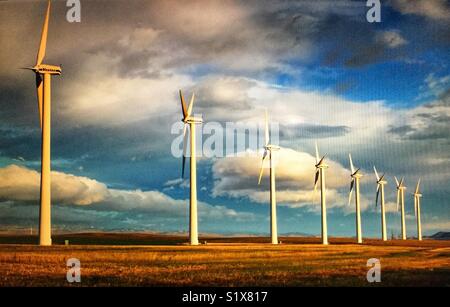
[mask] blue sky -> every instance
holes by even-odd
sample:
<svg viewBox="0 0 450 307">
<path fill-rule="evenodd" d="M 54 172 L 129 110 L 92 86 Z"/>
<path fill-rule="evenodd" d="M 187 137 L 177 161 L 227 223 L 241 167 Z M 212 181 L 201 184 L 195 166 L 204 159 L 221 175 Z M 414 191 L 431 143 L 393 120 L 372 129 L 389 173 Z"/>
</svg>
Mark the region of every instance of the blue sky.
<svg viewBox="0 0 450 307">
<path fill-rule="evenodd" d="M 349 178 L 348 152 L 352 153 L 356 164 L 362 168 L 363 234 L 372 237 L 380 236 L 379 209 L 374 206 L 375 186 L 372 165 L 387 174 L 388 229 L 398 234 L 401 219 L 395 209 L 395 190 L 393 176 L 404 177 L 411 193 L 418 179 L 422 178 L 424 233 L 450 230 L 449 200 L 450 158 L 449 142 L 450 96 L 449 41 L 450 5 L 444 0 L 383 1 L 381 23 L 367 23 L 365 1 L 301 1 L 267 2 L 229 1 L 215 3 L 204 1 L 116 1 L 106 4 L 96 0 L 84 0 L 82 4 L 82 23 L 68 23 L 65 18 L 65 1 L 54 1 L 52 13 L 46 62 L 63 64 L 63 75 L 53 80 L 52 166 L 55 171 L 53 193 L 53 224 L 55 229 L 74 230 L 97 229 L 103 230 L 186 231 L 189 193 L 188 181 L 179 179 L 181 162 L 171 154 L 171 144 L 175 136 L 170 133 L 172 124 L 180 120 L 178 89 L 183 89 L 187 96 L 196 91 L 196 111 L 208 122 L 261 122 L 265 108 L 269 109 L 271 120 L 280 124 L 280 164 L 278 174 L 278 225 L 281 233 L 296 232 L 316 235 L 320 233 L 320 217 L 317 203 L 310 202 L 314 173 L 314 141 L 318 142 L 321 152 L 327 153 L 332 167 L 328 170 L 329 232 L 330 236 L 350 236 L 354 234 L 354 208 L 347 205 Z M 15 68 L 29 65 L 34 62 L 46 1 L 18 1 L 0 3 L 1 37 L 9 42 L 0 52 L 0 225 L 1 229 L 37 227 L 40 154 L 39 127 L 32 76 Z M 268 184 L 256 185 L 260 156 L 254 155 L 241 158 L 201 158 L 198 165 L 200 233 L 268 233 Z M 408 235 L 416 234 L 412 196 L 407 193 Z"/>
</svg>

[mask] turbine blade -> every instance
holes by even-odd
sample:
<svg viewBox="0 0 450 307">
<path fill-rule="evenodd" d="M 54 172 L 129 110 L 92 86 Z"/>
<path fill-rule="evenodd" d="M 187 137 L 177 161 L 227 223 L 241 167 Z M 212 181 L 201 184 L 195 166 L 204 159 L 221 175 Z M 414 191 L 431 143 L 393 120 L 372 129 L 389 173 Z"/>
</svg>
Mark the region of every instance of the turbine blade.
<svg viewBox="0 0 450 307">
<path fill-rule="evenodd" d="M 378 200 L 380 191 L 380 186 L 378 183 L 377 187 L 376 196 L 376 208 L 378 204 Z"/>
<path fill-rule="evenodd" d="M 324 155 L 320 160 L 318 163 L 318 164 L 322 163 L 322 162 L 324 159 L 326 155 Z"/>
<path fill-rule="evenodd" d="M 315 150 L 316 160 L 316 164 L 320 163 L 319 162 L 319 154 L 317 142 L 315 142 Z"/>
<path fill-rule="evenodd" d="M 400 196 L 400 190 L 397 190 L 397 211 L 399 211 Z"/>
<path fill-rule="evenodd" d="M 185 166 L 186 155 L 187 145 L 188 139 L 187 138 L 188 134 L 186 133 L 187 131 L 187 125 L 185 124 L 183 132 L 183 148 L 182 165 L 182 178 L 184 178 Z"/>
<path fill-rule="evenodd" d="M 316 190 L 319 177 L 319 170 L 317 170 L 315 174 L 314 187 L 314 193 Z"/>
<path fill-rule="evenodd" d="M 349 154 L 349 158 L 352 175 L 355 171 L 355 170 L 352 159 L 351 154 Z"/>
<path fill-rule="evenodd" d="M 267 156 L 267 150 L 265 150 L 263 155 L 262 160 L 260 171 L 258 182 L 258 186 L 260 184 L 262 177 L 264 169 L 264 161 Z"/>
<path fill-rule="evenodd" d="M 184 120 L 187 116 L 187 111 L 186 106 L 183 95 L 182 96 L 182 92 L 180 89 L 179 92 L 181 103 L 182 110 L 183 116 L 183 118 Z"/>
<path fill-rule="evenodd" d="M 404 178 L 403 176 L 400 181 L 400 186 L 403 186 Z"/>
<path fill-rule="evenodd" d="M 49 14 L 50 16 L 51 1 L 49 0 L 43 26 L 41 35 L 41 39 L 39 48 L 37 56 L 37 61 L 36 65 L 40 65 L 42 63 L 44 56 L 45 58 L 47 39 L 48 32 Z"/>
<path fill-rule="evenodd" d="M 352 189 L 349 194 L 348 205 L 352 204 L 351 203 L 352 195 Z"/>
<path fill-rule="evenodd" d="M 375 165 L 374 168 L 373 166 L 374 170 L 377 180 L 378 182 L 380 179 L 380 178 L 377 171 Z"/>
<path fill-rule="evenodd" d="M 40 124 L 41 130 L 42 128 L 42 119 L 43 101 L 43 81 L 41 75 L 38 73 L 36 73 L 36 85 L 37 93 L 38 107 Z"/>
<path fill-rule="evenodd" d="M 184 176 L 185 170 L 185 165 L 186 157 L 184 154 L 182 157 L 182 172 L 181 177 L 183 180 Z"/>
<path fill-rule="evenodd" d="M 269 127 L 268 121 L 268 117 L 267 108 L 265 111 L 265 144 L 266 146 L 269 145 L 270 140 Z"/>
<path fill-rule="evenodd" d="M 417 217 L 417 196 L 414 196 L 414 203 L 415 217 Z"/>
<path fill-rule="evenodd" d="M 315 174 L 314 187 L 313 193 L 312 196 L 312 203 L 315 203 L 315 197 L 317 189 L 317 185 L 319 177 L 319 170 L 317 169 Z"/>
<path fill-rule="evenodd" d="M 192 111 L 194 103 L 195 95 L 193 92 L 192 94 L 189 106 L 187 112 L 187 116 L 191 116 Z"/>
<path fill-rule="evenodd" d="M 354 180 L 352 179 L 350 187 L 349 197 L 348 201 L 348 205 L 350 205 L 352 197 L 353 188 L 354 184 Z"/>
<path fill-rule="evenodd" d="M 420 177 L 416 186 L 415 194 L 419 194 L 419 190 L 421 178 L 420 180 Z"/>
<path fill-rule="evenodd" d="M 394 176 L 394 178 L 396 183 L 397 189 L 399 186 L 399 182 L 396 176 Z"/>
</svg>

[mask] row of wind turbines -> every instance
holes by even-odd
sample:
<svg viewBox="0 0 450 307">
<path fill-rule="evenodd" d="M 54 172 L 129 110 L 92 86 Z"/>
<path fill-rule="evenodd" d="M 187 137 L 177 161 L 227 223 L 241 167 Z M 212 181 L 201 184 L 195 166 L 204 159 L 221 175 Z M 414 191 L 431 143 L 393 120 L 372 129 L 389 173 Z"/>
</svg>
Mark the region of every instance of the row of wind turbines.
<svg viewBox="0 0 450 307">
<path fill-rule="evenodd" d="M 314 191 L 315 193 L 320 177 L 321 201 L 322 244 L 327 245 L 328 243 L 327 227 L 326 208 L 326 197 L 325 174 L 325 170 L 329 167 L 324 161 L 325 156 L 319 159 L 319 153 L 317 143 L 315 149 L 316 163 L 316 172 L 314 182 Z M 356 212 L 355 216 L 356 234 L 357 243 L 362 244 L 361 216 L 360 193 L 360 181 L 363 176 L 359 168 L 356 170 L 350 153 L 349 158 L 351 172 L 350 177 L 351 177 L 350 188 L 348 203 L 350 206 L 352 198 L 353 190 L 355 190 L 355 202 Z M 373 167 L 377 183 L 375 205 L 378 206 L 378 201 L 380 198 L 381 214 L 381 237 L 383 241 L 387 241 L 386 215 L 385 200 L 385 186 L 387 182 L 384 174 L 380 177 L 375 166 Z M 405 207 L 405 192 L 406 188 L 403 177 L 400 181 L 394 175 L 397 191 L 397 212 L 401 207 L 401 230 L 402 240 L 406 240 Z M 417 224 L 417 237 L 420 242 L 422 239 L 421 221 L 420 208 L 420 198 L 422 195 L 419 190 L 420 186 L 420 180 L 419 178 L 414 194 L 414 205 Z"/>
<path fill-rule="evenodd" d="M 197 206 L 196 169 L 195 138 L 195 124 L 202 124 L 202 119 L 191 116 L 195 97 L 193 93 L 188 108 L 180 89 L 180 96 L 183 119 L 182 120 L 185 124 L 183 132 L 183 138 L 182 177 L 184 177 L 187 139 L 187 125 L 189 125 L 190 137 L 190 225 L 189 240 L 191 245 L 198 245 Z M 276 197 L 276 169 L 274 161 L 274 155 L 276 151 L 281 150 L 279 146 L 271 144 L 270 140 L 269 121 L 266 109 L 265 118 L 264 143 L 262 160 L 258 180 L 258 186 L 261 182 L 264 171 L 264 161 L 269 158 L 270 196 L 270 222 L 271 244 L 279 244 L 277 228 Z M 325 170 L 329 167 L 325 162 L 325 155 L 320 158 L 317 142 L 315 145 L 316 169 L 314 181 L 314 196 L 320 179 L 321 209 L 321 230 L 322 244 L 328 245 L 327 215 L 326 204 L 326 191 Z M 356 221 L 356 237 L 358 245 L 363 243 L 362 237 L 361 220 L 360 189 L 360 181 L 363 176 L 360 168 L 355 169 L 351 154 L 349 154 L 350 170 L 351 168 L 350 178 L 351 176 L 348 204 L 350 205 L 354 189 L 355 193 Z M 374 170 L 377 185 L 375 205 L 378 206 L 378 201 L 380 198 L 381 212 L 381 237 L 383 241 L 387 241 L 385 199 L 385 186 L 387 182 L 384 174 L 380 177 L 374 165 Z M 397 212 L 401 207 L 401 229 L 402 239 L 406 241 L 405 208 L 405 192 L 404 177 L 400 181 L 395 177 L 397 192 Z M 422 195 L 419 190 L 420 186 L 420 178 L 414 193 L 414 205 L 417 222 L 417 237 L 421 242 L 422 238 L 420 208 L 420 198 Z"/>
<path fill-rule="evenodd" d="M 51 76 L 56 75 L 61 75 L 62 71 L 61 66 L 43 64 L 46 50 L 51 4 L 50 0 L 48 2 L 35 66 L 24 68 L 33 71 L 35 75 L 39 116 L 42 136 L 41 143 L 41 169 L 40 192 L 39 237 L 39 245 L 47 246 L 52 244 L 51 235 L 51 161 L 50 157 L 51 147 Z M 202 123 L 202 119 L 192 116 L 195 95 L 193 94 L 187 107 L 183 96 L 180 90 L 180 95 L 182 114 L 182 120 L 185 125 L 183 132 L 183 145 L 182 176 L 184 176 L 188 138 L 187 129 L 189 125 L 190 151 L 190 201 L 189 244 L 198 246 L 197 195 L 195 132 L 196 125 Z M 270 167 L 270 221 L 271 243 L 278 244 L 276 205 L 275 166 L 273 162 L 273 155 L 281 148 L 270 143 L 270 136 L 267 112 L 266 110 L 265 125 L 265 139 L 264 152 L 258 181 L 259 185 L 263 175 L 265 159 L 269 159 Z M 321 191 L 322 237 L 322 244 L 328 244 L 326 206 L 325 170 L 329 167 L 324 161 L 325 155 L 320 159 L 316 143 L 316 171 L 314 183 L 314 192 L 317 187 L 319 179 Z M 355 189 L 356 221 L 357 242 L 362 244 L 359 187 L 359 183 L 362 176 L 360 169 L 355 170 L 350 154 L 351 178 L 351 183 L 349 199 L 350 204 L 353 189 Z M 377 180 L 377 187 L 376 204 L 378 204 L 378 198 L 380 193 L 381 203 L 382 239 L 387 241 L 386 232 L 386 227 L 384 193 L 384 186 L 387 182 L 383 174 L 380 178 L 374 167 Z M 405 188 L 403 178 L 399 181 L 395 178 L 397 185 L 397 206 L 401 203 L 402 238 L 406 239 L 404 201 Z M 419 180 L 414 194 L 415 208 L 417 218 L 418 240 L 422 240 L 420 218 L 420 203 Z"/>
</svg>

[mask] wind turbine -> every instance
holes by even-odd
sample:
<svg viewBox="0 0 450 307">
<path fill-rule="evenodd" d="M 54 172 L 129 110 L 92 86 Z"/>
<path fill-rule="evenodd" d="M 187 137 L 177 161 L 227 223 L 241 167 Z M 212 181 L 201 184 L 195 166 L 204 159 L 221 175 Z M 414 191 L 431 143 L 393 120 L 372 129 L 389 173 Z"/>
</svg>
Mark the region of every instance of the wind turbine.
<svg viewBox="0 0 450 307">
<path fill-rule="evenodd" d="M 361 173 L 359 167 L 356 171 L 352 160 L 351 154 L 349 154 L 350 165 L 351 169 L 351 183 L 350 187 L 349 200 L 348 202 L 350 206 L 350 204 L 352 196 L 353 189 L 355 189 L 355 193 L 356 215 L 356 225 L 357 243 L 360 244 L 362 243 L 361 223 L 360 204 L 360 193 L 359 183 L 360 179 L 363 175 Z"/>
<path fill-rule="evenodd" d="M 417 221 L 417 225 L 418 239 L 420 242 L 422 239 L 421 220 L 420 200 L 420 197 L 422 197 L 422 195 L 419 191 L 420 182 L 420 178 L 418 181 L 414 195 L 414 200 L 415 212 Z"/>
<path fill-rule="evenodd" d="M 314 195 L 317 188 L 318 182 L 320 176 L 321 196 L 321 220 L 322 230 L 321 228 L 322 236 L 322 244 L 328 245 L 327 226 L 326 204 L 325 185 L 325 170 L 329 166 L 324 162 L 325 154 L 320 160 L 318 148 L 317 141 L 315 145 L 316 163 L 315 165 L 316 169 L 314 184 Z"/>
<path fill-rule="evenodd" d="M 40 125 L 42 134 L 41 155 L 41 171 L 40 196 L 39 245 L 48 246 L 52 244 L 51 233 L 51 160 L 50 156 L 51 152 L 51 75 L 60 75 L 62 70 L 60 66 L 42 64 L 46 52 L 46 48 L 51 5 L 51 1 L 49 0 L 43 26 L 36 64 L 34 67 L 23 68 L 35 72 Z"/>
<path fill-rule="evenodd" d="M 406 233 L 405 214 L 405 210 L 404 205 L 405 207 L 404 196 L 404 191 L 406 190 L 406 186 L 403 183 L 405 178 L 401 178 L 400 183 L 397 178 L 398 177 L 394 177 L 396 183 L 397 189 L 397 212 L 399 209 L 399 205 L 401 202 L 401 226 L 402 240 L 406 240 Z"/>
<path fill-rule="evenodd" d="M 189 124 L 190 136 L 190 213 L 189 236 L 190 245 L 198 245 L 198 232 L 197 209 L 197 189 L 196 185 L 197 181 L 196 176 L 196 157 L 195 124 L 202 124 L 202 119 L 191 116 L 195 97 L 193 92 L 188 108 L 186 106 L 181 90 L 179 91 L 183 116 L 182 121 L 185 125 L 183 131 L 183 146 L 182 169 L 182 179 L 184 176 L 187 142 L 187 127 Z"/>
<path fill-rule="evenodd" d="M 268 120 L 267 109 L 265 115 L 265 138 L 264 153 L 262 158 L 262 162 L 259 176 L 258 185 L 260 184 L 262 177 L 264 169 L 264 161 L 269 154 L 270 166 L 270 203 L 271 205 L 270 216 L 271 244 L 278 244 L 277 228 L 276 205 L 276 198 L 275 175 L 275 166 L 273 160 L 273 152 L 277 151 L 281 148 L 275 145 L 270 144 L 270 137 L 268 124 Z"/>
<path fill-rule="evenodd" d="M 374 165 L 374 171 L 376 176 L 377 182 L 376 203 L 376 207 L 378 204 L 379 195 L 381 198 L 381 217 L 382 239 L 383 241 L 387 241 L 386 223 L 385 212 L 385 199 L 384 194 L 385 196 L 384 189 L 384 185 L 388 183 L 387 182 L 385 178 L 384 180 L 385 175 L 384 174 L 380 177 Z"/>
</svg>

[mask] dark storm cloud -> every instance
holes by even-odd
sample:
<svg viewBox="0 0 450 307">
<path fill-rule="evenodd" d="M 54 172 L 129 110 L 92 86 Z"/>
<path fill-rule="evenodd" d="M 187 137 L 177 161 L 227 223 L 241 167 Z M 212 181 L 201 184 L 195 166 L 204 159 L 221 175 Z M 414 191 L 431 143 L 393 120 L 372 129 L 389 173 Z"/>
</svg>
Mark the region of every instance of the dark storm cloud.
<svg viewBox="0 0 450 307">
<path fill-rule="evenodd" d="M 159 121 L 159 127 L 164 129 L 156 130 L 149 129 L 149 124 L 150 120 L 144 120 L 123 126 L 107 127 L 95 127 L 91 126 L 75 127 L 68 129 L 61 127 L 54 129 L 52 146 L 53 158 L 78 159 L 91 160 L 106 159 L 111 161 L 135 158 L 141 160 L 149 159 L 150 152 L 154 156 L 158 151 L 152 144 L 152 140 L 158 139 L 163 140 L 163 136 L 170 134 L 170 125 L 163 120 Z M 40 132 L 39 128 L 34 129 L 0 126 L 0 153 L 5 156 L 15 157 L 19 156 L 23 157 L 27 160 L 38 160 L 40 156 Z M 168 139 L 165 147 L 170 151 L 170 139 Z M 159 153 L 162 155 L 168 154 L 166 153 Z M 157 146 L 161 146 L 160 142 Z"/>
<path fill-rule="evenodd" d="M 330 126 L 324 125 L 302 124 L 297 125 L 280 125 L 280 137 L 285 138 L 289 138 L 293 139 L 298 138 L 323 138 L 343 136 L 350 132 L 350 128 L 346 126 Z"/>
<path fill-rule="evenodd" d="M 440 99 L 424 105 L 411 114 L 409 120 L 410 123 L 403 125 L 390 127 L 389 132 L 402 138 L 405 138 L 411 140 L 421 140 L 423 141 L 440 140 L 445 144 L 450 144 L 449 138 L 450 124 L 450 99 L 449 90 L 445 90 L 442 94 L 439 95 Z"/>
</svg>

